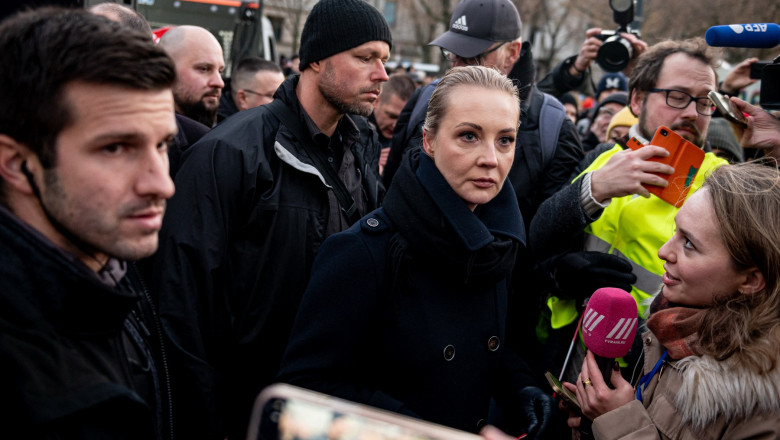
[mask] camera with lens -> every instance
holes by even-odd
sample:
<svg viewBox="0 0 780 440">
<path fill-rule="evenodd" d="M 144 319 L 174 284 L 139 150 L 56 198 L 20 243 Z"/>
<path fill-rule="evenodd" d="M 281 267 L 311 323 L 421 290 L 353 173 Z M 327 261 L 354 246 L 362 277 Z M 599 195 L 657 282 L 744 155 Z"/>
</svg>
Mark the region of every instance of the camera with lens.
<svg viewBox="0 0 780 440">
<path fill-rule="evenodd" d="M 602 45 L 599 49 L 597 54 L 596 61 L 603 70 L 610 72 L 615 72 L 620 71 L 627 67 L 633 55 L 633 48 L 630 41 L 620 35 L 623 33 L 629 33 L 641 38 L 639 30 L 633 29 L 629 25 L 634 19 L 634 0 L 610 0 L 609 3 L 613 13 L 614 20 L 619 26 L 617 30 L 611 31 L 603 31 L 595 37 L 603 41 Z"/>
</svg>

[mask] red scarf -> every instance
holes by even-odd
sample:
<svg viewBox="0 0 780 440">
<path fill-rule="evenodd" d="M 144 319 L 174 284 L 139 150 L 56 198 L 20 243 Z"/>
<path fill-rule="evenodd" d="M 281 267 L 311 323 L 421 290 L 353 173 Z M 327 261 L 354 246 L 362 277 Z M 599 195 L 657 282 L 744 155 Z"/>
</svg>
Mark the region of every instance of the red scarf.
<svg viewBox="0 0 780 440">
<path fill-rule="evenodd" d="M 658 339 L 663 346 L 668 349 L 670 357 L 678 360 L 693 355 L 701 355 L 698 330 L 706 310 L 679 306 L 668 301 L 660 292 L 654 300 L 650 307 L 650 316 L 646 323 L 648 327 Z"/>
</svg>

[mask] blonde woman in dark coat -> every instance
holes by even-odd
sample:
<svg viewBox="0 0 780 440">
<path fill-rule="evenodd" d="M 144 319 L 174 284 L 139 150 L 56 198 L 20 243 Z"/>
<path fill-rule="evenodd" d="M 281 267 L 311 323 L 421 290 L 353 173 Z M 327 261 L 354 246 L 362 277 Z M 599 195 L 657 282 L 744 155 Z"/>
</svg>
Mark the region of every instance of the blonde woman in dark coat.
<svg viewBox="0 0 780 440">
<path fill-rule="evenodd" d="M 525 238 L 523 222 L 512 187 L 505 180 L 514 159 L 520 102 L 512 82 L 496 71 L 481 66 L 456 67 L 445 75 L 431 97 L 424 129 L 423 149 L 407 153 L 381 208 L 369 214 L 345 232 L 332 236 L 324 243 L 315 262 L 312 277 L 301 304 L 279 378 L 284 382 L 476 433 L 487 421 L 491 398 L 506 405 L 513 417 L 524 418 L 526 427 L 533 435 L 543 430 L 552 409 L 552 399 L 534 384 L 526 365 L 508 350 L 506 340 L 508 279 Z"/>
</svg>

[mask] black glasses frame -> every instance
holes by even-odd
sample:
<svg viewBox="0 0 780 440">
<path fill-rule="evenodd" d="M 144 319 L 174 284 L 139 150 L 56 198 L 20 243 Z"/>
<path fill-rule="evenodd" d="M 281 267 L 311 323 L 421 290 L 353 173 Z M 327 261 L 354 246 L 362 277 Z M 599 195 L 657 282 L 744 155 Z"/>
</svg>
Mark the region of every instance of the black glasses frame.
<svg viewBox="0 0 780 440">
<path fill-rule="evenodd" d="M 665 93 L 665 101 L 667 106 L 677 109 L 684 109 L 688 107 L 691 102 L 695 102 L 695 108 L 697 113 L 703 116 L 711 116 L 714 112 L 716 107 L 715 106 L 708 97 L 695 97 L 683 91 L 674 89 L 667 89 L 653 88 L 649 90 L 652 93 Z M 683 106 L 673 105 L 669 102 L 669 96 L 671 92 L 683 94 L 689 98 Z M 707 110 L 701 111 L 706 108 Z M 708 110 L 709 113 L 705 112 Z"/>
<path fill-rule="evenodd" d="M 451 63 L 454 63 L 457 59 L 461 59 L 465 65 L 473 66 L 482 65 L 482 62 L 487 55 L 497 50 L 501 47 L 510 41 L 504 41 L 497 46 L 479 54 L 473 57 L 465 58 L 458 55 L 444 48 L 440 48 L 442 55 L 445 59 Z"/>
</svg>

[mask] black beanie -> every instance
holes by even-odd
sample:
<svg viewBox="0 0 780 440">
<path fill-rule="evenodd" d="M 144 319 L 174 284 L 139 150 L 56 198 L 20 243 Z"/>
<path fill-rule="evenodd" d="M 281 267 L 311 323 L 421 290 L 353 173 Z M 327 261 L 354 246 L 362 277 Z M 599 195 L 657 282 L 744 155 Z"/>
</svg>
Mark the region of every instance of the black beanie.
<svg viewBox="0 0 780 440">
<path fill-rule="evenodd" d="M 388 23 L 377 9 L 363 0 L 320 0 L 313 8 L 306 21 L 302 32 L 299 55 L 300 59 L 300 70 L 304 70 L 310 63 L 318 61 L 333 55 L 353 48 L 370 41 L 385 41 L 392 49 L 392 38 Z"/>
</svg>

